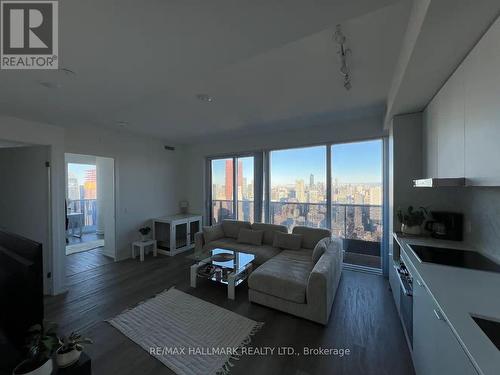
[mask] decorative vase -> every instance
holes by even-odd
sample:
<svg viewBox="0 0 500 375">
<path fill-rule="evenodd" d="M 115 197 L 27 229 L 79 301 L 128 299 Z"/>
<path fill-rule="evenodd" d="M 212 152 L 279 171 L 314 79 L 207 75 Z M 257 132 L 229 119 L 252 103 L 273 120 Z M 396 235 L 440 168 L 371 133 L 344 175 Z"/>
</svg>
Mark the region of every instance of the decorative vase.
<svg viewBox="0 0 500 375">
<path fill-rule="evenodd" d="M 141 234 L 141 241 L 144 242 L 147 240 L 146 235 Z"/>
<path fill-rule="evenodd" d="M 421 233 L 421 226 L 419 225 L 407 226 L 409 225 L 403 224 L 402 223 L 401 230 L 403 234 L 412 235 L 420 235 Z"/>
<path fill-rule="evenodd" d="M 54 359 L 50 358 L 40 366 L 32 370 L 26 370 L 29 366 L 30 360 L 26 360 L 20 363 L 13 371 L 12 375 L 51 375 L 53 371 L 53 360 Z"/>
<path fill-rule="evenodd" d="M 57 350 L 56 355 L 56 361 L 59 367 L 62 368 L 67 367 L 75 363 L 79 360 L 81 354 L 81 350 L 74 349 L 68 352 L 64 353 L 61 352 L 61 348 Z"/>
</svg>

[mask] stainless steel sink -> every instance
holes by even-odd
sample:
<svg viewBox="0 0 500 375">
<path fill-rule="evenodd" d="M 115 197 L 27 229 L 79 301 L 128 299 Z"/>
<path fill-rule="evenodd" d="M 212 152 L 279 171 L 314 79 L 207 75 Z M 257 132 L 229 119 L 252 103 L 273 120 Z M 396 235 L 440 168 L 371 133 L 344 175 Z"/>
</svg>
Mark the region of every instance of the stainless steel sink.
<svg viewBox="0 0 500 375">
<path fill-rule="evenodd" d="M 490 318 L 479 317 L 471 314 L 472 318 L 475 322 L 481 329 L 495 346 L 500 350 L 500 321 L 489 319 Z"/>
</svg>

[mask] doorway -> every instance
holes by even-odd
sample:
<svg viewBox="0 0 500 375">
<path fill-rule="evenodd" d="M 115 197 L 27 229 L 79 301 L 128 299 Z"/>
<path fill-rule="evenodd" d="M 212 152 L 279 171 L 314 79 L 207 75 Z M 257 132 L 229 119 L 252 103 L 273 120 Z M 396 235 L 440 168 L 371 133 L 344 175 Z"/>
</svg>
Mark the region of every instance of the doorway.
<svg viewBox="0 0 500 375">
<path fill-rule="evenodd" d="M 90 155 L 73 154 L 65 153 L 66 193 L 65 201 L 66 209 L 66 252 L 67 276 L 113 262 L 116 258 L 115 237 L 115 208 L 114 159 Z"/>
</svg>

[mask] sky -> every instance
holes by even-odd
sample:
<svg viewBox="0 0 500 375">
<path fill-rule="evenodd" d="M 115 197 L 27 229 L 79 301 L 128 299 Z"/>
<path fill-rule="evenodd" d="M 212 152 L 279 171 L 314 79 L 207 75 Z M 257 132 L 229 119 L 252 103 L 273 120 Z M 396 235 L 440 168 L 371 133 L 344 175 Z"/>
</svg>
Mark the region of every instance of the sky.
<svg viewBox="0 0 500 375">
<path fill-rule="evenodd" d="M 333 145 L 332 150 L 332 180 L 338 179 L 339 183 L 382 183 L 382 141 L 378 140 Z M 309 183 L 310 175 L 314 174 L 314 182 L 326 182 L 326 146 L 312 147 L 273 151 L 270 154 L 271 185 L 295 184 L 295 180 L 302 179 L 307 184 Z M 225 160 L 214 160 L 212 164 L 213 184 L 225 185 Z M 253 168 L 251 168 L 252 158 L 243 158 L 243 175 L 250 182 L 253 178 Z"/>
<path fill-rule="evenodd" d="M 71 177 L 75 177 L 78 179 L 78 183 L 79 185 L 83 185 L 85 178 L 86 172 L 87 170 L 96 169 L 95 165 L 82 164 L 78 164 L 68 163 L 68 176 Z"/>
</svg>

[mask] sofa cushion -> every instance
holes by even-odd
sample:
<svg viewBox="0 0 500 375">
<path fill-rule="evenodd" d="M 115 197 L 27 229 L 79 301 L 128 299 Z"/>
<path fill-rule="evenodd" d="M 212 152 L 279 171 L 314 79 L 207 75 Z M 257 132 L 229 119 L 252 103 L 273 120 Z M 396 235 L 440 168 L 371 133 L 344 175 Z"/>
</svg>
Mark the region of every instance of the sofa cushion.
<svg viewBox="0 0 500 375">
<path fill-rule="evenodd" d="M 316 264 L 317 262 L 325 252 L 330 241 L 330 240 L 329 236 L 328 238 L 324 238 L 317 243 L 313 251 L 312 256 L 312 260 L 313 264 Z"/>
<path fill-rule="evenodd" d="M 211 248 L 215 248 L 230 249 L 234 249 L 234 245 L 237 245 L 237 241 L 235 239 L 224 237 L 211 242 L 206 244 Z"/>
<path fill-rule="evenodd" d="M 204 226 L 202 229 L 204 237 L 205 243 L 211 242 L 215 240 L 217 240 L 224 237 L 224 232 L 221 225 L 217 224 L 218 225 L 208 226 Z"/>
<path fill-rule="evenodd" d="M 302 240 L 302 235 L 277 232 L 276 231 L 273 243 L 273 247 L 284 249 L 297 250 L 301 248 Z"/>
<path fill-rule="evenodd" d="M 297 226 L 293 228 L 292 234 L 298 234 L 303 235 L 303 239 L 302 246 L 303 248 L 314 249 L 316 245 L 321 239 L 326 237 L 330 237 L 331 235 L 330 231 L 326 229 L 317 228 L 313 228 L 301 226 Z"/>
<path fill-rule="evenodd" d="M 255 230 L 243 228 L 241 228 L 238 235 L 237 242 L 240 243 L 260 246 L 262 243 L 264 231 L 260 230 Z"/>
<path fill-rule="evenodd" d="M 245 250 L 240 250 L 242 251 L 254 254 L 256 258 L 255 259 L 254 263 L 257 265 L 261 265 L 281 252 L 281 249 L 275 248 L 271 246 L 267 245 L 257 246 L 247 245 L 245 245 L 250 247 L 249 249 Z"/>
<path fill-rule="evenodd" d="M 277 232 L 288 233 L 287 227 L 282 225 L 271 224 L 259 223 L 254 223 L 250 226 L 255 230 L 260 230 L 264 231 L 263 242 L 264 244 L 271 245 L 272 247 L 276 231 Z"/>
<path fill-rule="evenodd" d="M 240 229 L 243 228 L 250 229 L 251 227 L 250 223 L 249 222 L 233 220 L 223 220 L 222 223 L 222 227 L 226 238 L 227 237 L 237 239 Z"/>
<path fill-rule="evenodd" d="M 310 254 L 303 256 L 300 251 L 293 251 L 285 250 L 280 253 L 260 266 L 249 275 L 248 284 L 250 288 L 266 294 L 274 296 L 297 303 L 306 303 L 306 291 L 308 279 L 313 266 L 311 261 Z"/>
</svg>

